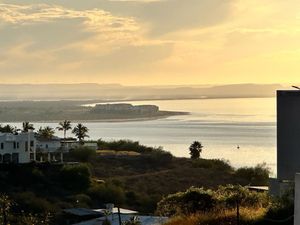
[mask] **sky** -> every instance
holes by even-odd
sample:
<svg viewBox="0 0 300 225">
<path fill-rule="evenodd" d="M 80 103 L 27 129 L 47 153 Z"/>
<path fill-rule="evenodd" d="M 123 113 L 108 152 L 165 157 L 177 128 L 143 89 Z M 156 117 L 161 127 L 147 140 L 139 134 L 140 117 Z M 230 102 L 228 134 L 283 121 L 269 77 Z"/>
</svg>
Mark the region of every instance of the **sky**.
<svg viewBox="0 0 300 225">
<path fill-rule="evenodd" d="M 118 83 L 126 85 L 211 84 L 252 83 L 300 83 L 300 0 L 281 1 L 277 0 L 0 0 L 0 83 Z"/>
</svg>

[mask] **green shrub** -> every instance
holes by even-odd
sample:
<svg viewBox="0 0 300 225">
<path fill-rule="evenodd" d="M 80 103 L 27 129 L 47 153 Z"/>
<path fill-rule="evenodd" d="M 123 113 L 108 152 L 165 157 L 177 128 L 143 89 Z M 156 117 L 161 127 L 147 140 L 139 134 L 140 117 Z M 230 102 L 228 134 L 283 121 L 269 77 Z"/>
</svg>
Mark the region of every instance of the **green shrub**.
<svg viewBox="0 0 300 225">
<path fill-rule="evenodd" d="M 246 167 L 240 168 L 236 171 L 236 176 L 245 179 L 252 185 L 268 185 L 270 172 L 270 169 L 266 167 L 266 166 L 265 162 L 264 164 L 260 164 L 254 167 L 248 168 L 250 167 Z"/>
<path fill-rule="evenodd" d="M 78 195 L 74 195 L 69 198 L 73 203 L 76 203 L 76 207 L 85 208 L 89 208 L 92 203 L 92 201 L 90 197 L 91 196 L 89 196 L 85 194 L 76 194 Z"/>
<path fill-rule="evenodd" d="M 146 161 L 145 162 L 145 164 L 151 164 L 151 167 L 164 166 L 165 166 L 172 162 L 173 157 L 171 153 L 160 150 L 157 150 L 150 153 L 145 153 L 147 154 L 143 155 L 142 160 Z"/>
<path fill-rule="evenodd" d="M 197 188 L 193 187 L 189 189 L 185 192 L 180 192 L 175 194 L 169 195 L 161 200 L 158 204 L 157 210 L 159 214 L 166 216 L 181 215 L 190 215 L 195 213 L 204 212 L 209 212 L 212 210 L 221 210 L 232 209 L 236 207 L 238 201 L 241 207 L 250 208 L 268 207 L 269 203 L 269 198 L 267 194 L 263 193 L 253 192 L 239 185 L 228 185 L 226 186 L 221 186 L 215 191 L 209 189 Z"/>
<path fill-rule="evenodd" d="M 294 205 L 294 190 L 293 186 L 289 189 L 280 197 L 273 198 L 269 208 L 265 216 L 262 220 L 254 224 L 256 225 L 273 225 L 278 224 L 293 225 Z M 271 221 L 284 221 L 280 223 L 273 222 Z"/>
<path fill-rule="evenodd" d="M 55 211 L 55 208 L 53 204 L 48 201 L 44 198 L 37 197 L 33 192 L 20 192 L 22 193 L 18 193 L 13 196 L 17 204 L 15 207 L 23 210 L 27 212 L 34 213 L 39 213 L 50 212 Z"/>
<path fill-rule="evenodd" d="M 232 171 L 234 170 L 232 166 L 230 165 L 228 161 L 221 160 L 217 159 L 197 159 L 192 161 L 192 166 L 196 168 L 200 168 L 211 169 L 225 171 Z"/>
<path fill-rule="evenodd" d="M 88 194 L 93 200 L 103 204 L 104 203 L 110 203 L 121 204 L 125 202 L 125 194 L 122 188 L 118 186 L 111 184 L 107 183 L 105 184 L 96 184 L 89 188 L 88 193 Z"/>
<path fill-rule="evenodd" d="M 75 160 L 82 162 L 87 162 L 91 160 L 96 154 L 96 151 L 87 147 L 80 147 L 70 151 L 70 157 L 74 159 Z"/>
<path fill-rule="evenodd" d="M 91 174 L 88 166 L 83 164 L 79 164 L 77 165 L 66 165 L 61 169 L 60 176 L 60 180 L 64 187 L 70 190 L 77 191 L 83 191 L 87 189 L 90 185 L 91 181 Z"/>
<path fill-rule="evenodd" d="M 216 202 L 213 196 L 213 191 L 209 190 L 205 190 L 202 188 L 196 188 L 192 187 L 185 192 L 181 192 L 174 194 L 168 196 L 162 199 L 158 204 L 157 211 L 158 209 L 159 214 L 166 216 L 170 216 L 183 214 L 187 215 L 192 214 L 199 211 L 210 211 L 214 207 Z"/>
<path fill-rule="evenodd" d="M 108 142 L 101 139 L 100 138 L 97 142 L 98 145 L 98 149 L 106 150 L 125 151 L 134 151 L 140 153 L 149 153 L 155 151 L 161 151 L 163 150 L 162 147 L 154 148 L 155 147 L 150 147 L 143 145 L 141 145 L 138 141 L 126 140 L 116 140 Z"/>
<path fill-rule="evenodd" d="M 269 197 L 267 193 L 263 193 L 252 191 L 246 188 L 239 185 L 227 185 L 225 186 L 219 186 L 217 190 L 214 192 L 214 196 L 217 200 L 219 207 L 219 208 L 223 208 L 228 209 L 237 207 L 236 206 L 237 201 L 241 207 L 246 207 L 258 208 L 262 207 L 264 208 L 268 207 L 270 201 Z"/>
</svg>

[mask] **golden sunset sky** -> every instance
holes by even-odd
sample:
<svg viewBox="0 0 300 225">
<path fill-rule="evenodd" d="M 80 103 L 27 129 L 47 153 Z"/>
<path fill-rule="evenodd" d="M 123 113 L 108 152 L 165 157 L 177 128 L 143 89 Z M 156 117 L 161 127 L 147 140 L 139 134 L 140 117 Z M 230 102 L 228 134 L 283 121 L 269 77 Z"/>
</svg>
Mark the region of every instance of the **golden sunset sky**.
<svg viewBox="0 0 300 225">
<path fill-rule="evenodd" d="M 0 83 L 118 83 L 128 85 L 184 84 L 218 84 L 241 83 L 300 83 L 300 0 L 126 0 L 0 0 Z"/>
</svg>

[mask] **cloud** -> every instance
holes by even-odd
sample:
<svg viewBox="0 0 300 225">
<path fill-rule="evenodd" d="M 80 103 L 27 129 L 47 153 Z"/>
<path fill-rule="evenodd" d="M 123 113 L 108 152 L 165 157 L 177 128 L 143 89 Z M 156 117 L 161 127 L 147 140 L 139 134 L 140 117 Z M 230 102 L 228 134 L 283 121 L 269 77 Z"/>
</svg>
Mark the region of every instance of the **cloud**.
<svg viewBox="0 0 300 225">
<path fill-rule="evenodd" d="M 87 81 L 95 82 L 152 83 L 199 83 L 252 82 L 257 78 L 273 81 L 272 76 L 279 78 L 285 70 L 299 75 L 300 67 L 295 62 L 300 53 L 294 49 L 299 49 L 300 27 L 299 13 L 300 1 L 296 0 L 287 1 L 265 0 L 263 5 L 260 0 L 159 0 L 155 1 L 139 0 L 26 0 L 0 0 L 0 81 L 79 82 Z M 250 76 L 254 73 L 258 76 Z"/>
<path fill-rule="evenodd" d="M 80 10 L 90 10 L 95 8 L 104 10 L 111 13 L 127 17 L 132 17 L 147 27 L 149 34 L 154 35 L 161 35 L 172 32 L 194 28 L 211 26 L 223 22 L 226 17 L 230 14 L 232 5 L 235 0 L 87 0 L 89 1 L 75 0 L 70 1 L 68 0 L 28 0 L 27 4 L 32 3 L 36 4 L 41 3 L 45 4 L 50 2 L 53 4 L 61 5 L 68 8 Z M 10 4 L 14 3 L 19 4 L 23 4 L 23 1 L 17 0 L 9 0 Z"/>
<path fill-rule="evenodd" d="M 145 21 L 149 23 L 151 30 L 151 34 L 157 35 L 161 35 L 166 33 L 195 28 L 207 27 L 222 23 L 230 11 L 232 1 L 228 0 L 184 0 L 186 1 L 178 0 L 167 0 L 165 1 L 161 1 L 149 3 L 144 5 L 142 9 L 139 13 L 138 17 Z"/>
<path fill-rule="evenodd" d="M 24 5 L 0 4 L 0 21 L 14 24 L 23 25 L 36 23 L 43 22 L 50 22 L 54 21 L 58 19 L 82 19 L 86 25 L 93 29 L 111 29 L 120 31 L 121 30 L 133 30 L 137 29 L 135 22 L 132 18 L 127 18 L 114 16 L 110 13 L 103 10 L 97 9 L 87 10 L 81 11 L 77 10 L 67 9 L 61 6 L 55 5 L 40 4 L 32 5 Z"/>
<path fill-rule="evenodd" d="M 139 28 L 138 24 L 131 18 L 115 16 L 110 13 L 100 9 L 82 10 L 84 11 L 67 9 L 61 6 L 44 4 L 32 5 L 22 5 L 0 4 L 0 31 L 1 33 L 0 46 L 8 47 L 19 42 L 26 42 L 36 46 L 32 49 L 54 48 L 59 47 L 63 48 L 67 45 L 70 45 L 85 40 L 89 40 L 93 37 L 101 36 L 111 42 L 113 41 L 124 40 L 125 36 L 129 40 L 130 38 L 135 36 L 134 32 L 138 32 Z"/>
<path fill-rule="evenodd" d="M 50 79 L 62 79 L 61 75 L 63 74 L 65 79 L 74 79 L 79 78 L 82 74 L 95 78 L 99 74 L 105 74 L 116 75 L 123 74 L 135 69 L 140 70 L 146 69 L 147 65 L 154 64 L 158 61 L 169 56 L 172 50 L 172 45 L 161 41 L 149 40 L 144 38 L 139 25 L 133 17 L 116 16 L 111 13 L 101 9 L 75 10 L 56 5 L 42 4 L 20 5 L 4 3 L 0 5 L 0 29 L 1 35 L 0 46 L 3 51 L 0 52 L 0 76 L 10 74 L 14 76 L 9 79 L 19 81 L 29 79 L 36 79 L 40 80 L 44 79 L 40 74 L 53 74 Z M 78 77 L 74 78 L 75 73 Z"/>
</svg>

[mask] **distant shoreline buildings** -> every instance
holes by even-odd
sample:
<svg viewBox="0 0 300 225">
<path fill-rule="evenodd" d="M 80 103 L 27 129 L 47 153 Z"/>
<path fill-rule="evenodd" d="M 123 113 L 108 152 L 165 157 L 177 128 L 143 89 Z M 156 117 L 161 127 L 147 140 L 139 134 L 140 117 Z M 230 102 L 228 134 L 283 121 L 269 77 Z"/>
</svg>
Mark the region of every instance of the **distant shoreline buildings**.
<svg viewBox="0 0 300 225">
<path fill-rule="evenodd" d="M 159 107 L 155 105 L 139 105 L 135 106 L 131 104 L 124 103 L 120 103 L 118 104 L 98 104 L 93 108 L 92 112 L 101 113 L 121 113 L 140 114 L 154 114 L 159 112 Z"/>
</svg>

